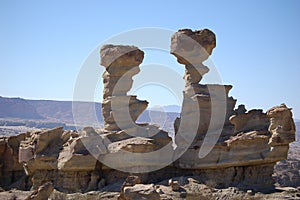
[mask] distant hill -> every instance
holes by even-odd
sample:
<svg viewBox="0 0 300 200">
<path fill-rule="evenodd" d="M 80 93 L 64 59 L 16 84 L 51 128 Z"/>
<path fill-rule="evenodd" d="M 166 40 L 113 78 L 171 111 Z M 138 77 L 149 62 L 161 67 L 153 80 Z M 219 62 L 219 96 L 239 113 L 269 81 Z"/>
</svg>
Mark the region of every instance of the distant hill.
<svg viewBox="0 0 300 200">
<path fill-rule="evenodd" d="M 157 107 L 153 107 L 149 108 L 149 110 L 158 111 L 171 112 L 176 113 L 180 113 L 181 111 L 181 106 L 175 105 L 166 105 L 168 106 Z"/>
<path fill-rule="evenodd" d="M 80 119 L 80 125 L 85 126 L 91 126 L 102 124 L 103 124 L 103 119 L 101 107 L 101 103 L 87 102 L 58 101 L 52 100 L 35 100 L 16 98 L 6 98 L 0 97 L 0 118 L 17 118 L 21 119 L 21 122 L 15 119 L 7 121 L 2 121 L 2 124 L 13 124 L 17 123 L 22 124 L 32 124 L 32 121 L 22 121 L 24 119 L 30 119 L 43 120 L 43 122 L 39 122 L 37 126 L 43 126 L 43 124 L 48 124 L 47 128 L 58 123 L 68 124 L 70 127 L 75 124 L 73 117 L 73 110 L 72 104 L 76 102 L 76 114 L 78 114 Z M 140 122 L 146 122 L 156 124 L 165 130 L 172 131 L 174 121 L 179 115 L 178 110 L 180 113 L 180 107 L 175 105 L 166 106 L 157 111 L 155 110 L 147 110 L 143 112 L 137 121 Z M 90 115 L 96 112 L 96 121 L 94 115 Z"/>
<path fill-rule="evenodd" d="M 28 103 L 35 107 L 38 113 L 45 118 L 49 120 L 56 121 L 73 124 L 74 123 L 72 106 L 73 102 L 71 101 L 65 101 L 43 100 L 27 100 Z M 102 123 L 103 123 L 102 113 L 101 109 L 101 105 L 100 103 L 88 102 L 76 102 L 77 108 L 78 108 L 81 115 L 81 119 L 85 119 L 85 122 L 91 122 L 91 118 L 90 113 L 94 113 L 93 109 L 95 109 L 96 115 L 97 115 L 97 119 Z"/>
<path fill-rule="evenodd" d="M 13 118 L 32 119 L 42 119 L 43 117 L 39 114 L 34 106 L 28 103 L 29 102 L 24 99 L 18 98 L 9 98 L 1 97 L 0 95 L 0 118 Z"/>
</svg>

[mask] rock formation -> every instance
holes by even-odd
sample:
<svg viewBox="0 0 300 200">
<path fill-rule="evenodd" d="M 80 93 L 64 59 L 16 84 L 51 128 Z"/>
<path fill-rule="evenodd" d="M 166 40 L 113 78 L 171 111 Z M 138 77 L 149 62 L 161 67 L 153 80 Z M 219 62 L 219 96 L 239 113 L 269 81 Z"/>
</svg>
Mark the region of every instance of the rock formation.
<svg viewBox="0 0 300 200">
<path fill-rule="evenodd" d="M 286 159 L 289 146 L 287 145 L 295 140 L 295 127 L 290 109 L 283 105 L 271 109 L 265 113 L 261 110 L 252 110 L 247 113 L 244 105 L 240 105 L 237 110 L 234 110 L 236 100 L 228 96 L 229 90 L 233 87 L 228 85 L 205 85 L 197 84 L 204 74 L 208 71 L 202 62 L 208 58 L 216 44 L 215 35 L 210 31 L 206 29 L 193 32 L 194 31 L 184 29 L 179 31 L 173 35 L 171 45 L 171 53 L 177 57 L 178 62 L 185 65 L 186 72 L 184 77 L 186 84 L 182 108 L 181 117 L 176 120 L 174 124 L 177 144 L 181 145 L 185 145 L 193 133 L 193 127 L 198 127 L 192 143 L 185 152 L 175 163 L 176 167 L 187 169 L 193 169 L 203 177 L 208 180 L 214 180 L 216 186 L 226 187 L 231 186 L 237 186 L 241 188 L 250 188 L 256 190 L 268 190 L 273 187 L 274 182 L 272 178 L 273 169 L 276 162 L 281 160 Z M 215 144 L 209 153 L 202 158 L 200 152 L 202 147 L 207 148 L 206 144 Z"/>
<path fill-rule="evenodd" d="M 54 188 L 51 182 L 48 182 L 42 185 L 37 189 L 32 192 L 33 193 L 29 195 L 25 200 L 43 200 L 48 199 L 48 198 L 52 192 L 53 192 Z"/>
<path fill-rule="evenodd" d="M 104 119 L 104 129 L 111 131 L 125 129 L 129 127 L 125 127 L 136 121 L 139 115 L 147 108 L 148 102 L 146 101 L 141 101 L 136 98 L 136 96 L 127 96 L 127 92 L 131 89 L 133 82 L 132 77 L 140 71 L 139 66 L 143 60 L 144 56 L 144 52 L 133 46 L 109 45 L 104 45 L 101 49 L 100 53 L 101 55 L 101 65 L 105 67 L 105 71 L 102 76 L 103 78 L 104 89 L 103 94 L 102 111 Z M 119 117 L 118 116 L 118 120 L 113 117 L 118 115 L 124 115 Z M 122 126 L 121 128 L 117 125 Z"/>
<path fill-rule="evenodd" d="M 53 189 L 66 193 L 83 192 L 98 190 L 104 191 L 115 186 L 120 193 L 118 199 L 161 199 L 163 191 L 188 191 L 193 185 L 203 183 L 215 188 L 237 187 L 247 191 L 272 191 L 274 183 L 272 176 L 274 166 L 277 161 L 286 159 L 290 143 L 295 140 L 295 127 L 292 117 L 291 109 L 284 104 L 270 109 L 265 113 L 261 110 L 251 110 L 247 112 L 244 105 L 240 105 L 235 109 L 236 100 L 228 95 L 232 85 L 199 84 L 202 78 L 209 70 L 203 63 L 211 54 L 216 44 L 216 38 L 214 33 L 207 29 L 196 31 L 185 29 L 175 33 L 171 40 L 171 53 L 176 56 L 178 62 L 185 65 L 185 87 L 181 115 L 174 122 L 176 150 L 169 146 L 172 142 L 167 132 L 160 129 L 156 125 L 138 124 L 135 121 L 146 108 L 149 102 L 139 100 L 133 95 L 127 95 L 133 84 L 132 77 L 140 72 L 139 65 L 143 62 L 144 52 L 133 46 L 105 45 L 100 50 L 101 65 L 105 67 L 103 78 L 104 87 L 102 108 L 105 125 L 103 129 L 88 127 L 78 131 L 65 131 L 60 127 L 53 129 L 28 132 L 15 136 L 0 138 L 0 186 L 5 189 L 17 188 L 24 190 L 30 189 L 35 190 L 28 198 L 37 199 L 41 196 L 48 196 Z M 151 183 L 158 183 L 165 180 L 171 180 L 163 186 L 157 187 Z M 155 159 L 150 159 L 146 155 L 156 152 Z M 188 180 L 188 184 L 175 177 L 183 177 Z M 127 155 L 140 155 L 140 157 L 131 157 Z M 116 165 L 110 165 L 112 161 Z M 182 195 L 188 196 L 187 192 Z M 189 196 L 194 197 L 194 193 Z"/>
<path fill-rule="evenodd" d="M 119 158 L 122 163 L 122 170 L 127 171 L 131 168 L 153 165 L 153 160 L 149 161 L 144 160 L 138 164 L 136 163 L 121 161 L 126 155 L 122 152 L 141 153 L 148 153 L 159 149 L 171 142 L 171 139 L 166 132 L 153 125 L 143 124 L 136 124 L 135 121 L 143 111 L 147 108 L 148 102 L 139 100 L 133 95 L 127 97 L 127 92 L 131 89 L 133 82 L 132 77 L 140 72 L 139 65 L 143 60 L 144 56 L 144 52 L 133 46 L 111 45 L 105 45 L 100 49 L 101 61 L 101 65 L 105 67 L 105 71 L 103 75 L 104 90 L 103 94 L 102 111 L 104 119 L 104 123 L 105 137 L 112 143 L 108 145 L 107 149 L 112 159 L 118 160 Z M 100 159 L 108 160 L 110 156 L 104 155 L 100 155 Z M 158 166 L 163 164 L 161 163 L 157 163 Z"/>
</svg>

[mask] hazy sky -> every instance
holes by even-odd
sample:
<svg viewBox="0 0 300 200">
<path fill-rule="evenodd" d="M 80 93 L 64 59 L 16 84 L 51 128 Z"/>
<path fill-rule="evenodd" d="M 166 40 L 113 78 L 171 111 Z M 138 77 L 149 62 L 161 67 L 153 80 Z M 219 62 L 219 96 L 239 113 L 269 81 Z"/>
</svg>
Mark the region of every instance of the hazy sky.
<svg viewBox="0 0 300 200">
<path fill-rule="evenodd" d="M 222 78 L 223 82 L 234 86 L 230 94 L 241 103 L 246 104 L 246 108 L 261 108 L 265 110 L 275 105 L 285 102 L 288 106 L 293 108 L 294 116 L 300 119 L 300 11 L 300 1 L 174 1 L 38 1 L 4 1 L 0 2 L 0 85 L 0 96 L 40 99 L 72 100 L 76 80 L 79 72 L 87 57 L 104 41 L 123 32 L 146 27 L 155 27 L 175 31 L 181 28 L 201 29 L 208 28 L 215 32 L 217 37 L 217 45 L 211 58 Z M 164 105 L 178 103 L 169 91 L 158 86 L 141 88 L 137 93 L 140 99 L 146 98 L 152 105 L 159 104 Z M 173 66 L 175 70 L 183 76 L 183 66 L 176 63 L 176 59 L 167 52 L 149 52 L 145 58 L 145 63 L 160 63 Z M 101 83 L 102 66 L 98 65 L 99 60 L 95 59 L 91 66 L 98 69 L 97 75 Z M 95 96 L 95 101 L 101 101 L 102 84 L 99 84 Z"/>
</svg>

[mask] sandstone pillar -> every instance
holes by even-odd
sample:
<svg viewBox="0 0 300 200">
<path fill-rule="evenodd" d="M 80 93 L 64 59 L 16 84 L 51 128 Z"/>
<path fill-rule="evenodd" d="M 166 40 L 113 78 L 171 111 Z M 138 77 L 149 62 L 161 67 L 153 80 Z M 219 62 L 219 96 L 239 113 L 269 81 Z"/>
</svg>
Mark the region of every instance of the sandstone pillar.
<svg viewBox="0 0 300 200">
<path fill-rule="evenodd" d="M 140 50 L 134 46 L 112 45 L 104 45 L 101 49 L 100 53 L 101 57 L 101 65 L 105 67 L 105 72 L 102 74 L 104 86 L 102 107 L 102 111 L 104 119 L 104 128 L 109 131 L 118 131 L 126 128 L 130 128 L 130 124 L 134 123 L 141 113 L 146 109 L 148 102 L 146 101 L 141 101 L 136 98 L 136 96 L 128 96 L 127 93 L 131 88 L 133 83 L 132 77 L 140 72 L 139 66 L 142 62 L 144 57 L 144 52 Z"/>
</svg>

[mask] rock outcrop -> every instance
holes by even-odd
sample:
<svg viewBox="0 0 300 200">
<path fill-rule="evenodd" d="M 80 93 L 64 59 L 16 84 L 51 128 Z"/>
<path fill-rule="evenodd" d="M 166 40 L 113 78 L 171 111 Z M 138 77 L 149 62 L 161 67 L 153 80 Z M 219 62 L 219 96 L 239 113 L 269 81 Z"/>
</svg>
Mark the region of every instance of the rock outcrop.
<svg viewBox="0 0 300 200">
<path fill-rule="evenodd" d="M 26 182 L 27 180 L 26 176 L 22 163 L 18 163 L 19 147 L 20 144 L 22 140 L 23 141 L 28 133 L 23 133 L 15 136 L 7 137 L 0 138 L 0 183 L 3 188 L 7 188 L 14 187 L 22 189 L 28 189 L 28 186 Z"/>
<path fill-rule="evenodd" d="M 48 182 L 42 185 L 37 189 L 32 192 L 33 193 L 29 195 L 25 200 L 43 200 L 48 199 L 48 198 L 51 194 L 53 192 L 54 188 L 51 182 Z"/>
<path fill-rule="evenodd" d="M 72 192 L 85 191 L 92 186 L 92 180 L 97 173 L 97 159 L 92 156 L 85 147 L 82 142 L 84 140 L 91 140 L 94 138 L 86 136 L 85 130 L 80 133 L 73 131 L 64 131 L 61 127 L 43 131 L 38 131 L 27 134 L 27 137 L 20 143 L 19 150 L 19 162 L 22 163 L 26 173 L 32 183 L 31 188 L 36 189 L 44 183 L 47 182 L 53 182 L 54 187 L 65 192 Z"/>
<path fill-rule="evenodd" d="M 247 113 L 244 105 L 240 105 L 235 111 L 234 108 L 237 100 L 227 96 L 232 86 L 226 85 L 202 85 L 198 83 L 204 74 L 208 72 L 202 62 L 206 60 L 211 53 L 216 43 L 215 37 L 213 33 L 206 29 L 194 32 L 190 30 L 179 30 L 179 31 L 173 35 L 171 43 L 171 53 L 176 56 L 179 63 L 185 65 L 185 77 L 186 85 L 184 93 L 181 116 L 175 122 L 176 144 L 181 147 L 189 143 L 190 144 L 185 152 L 175 163 L 178 168 L 191 169 L 205 176 L 207 180 L 214 180 L 216 186 L 237 186 L 241 188 L 259 190 L 270 190 L 273 186 L 274 182 L 272 178 L 273 169 L 276 162 L 281 160 L 286 159 L 289 146 L 287 145 L 295 140 L 295 128 L 290 109 L 283 105 L 271 109 L 265 113 L 261 110 L 252 110 Z M 222 177 L 221 180 L 217 177 Z"/>
<path fill-rule="evenodd" d="M 270 125 L 268 130 L 272 133 L 272 135 L 269 141 L 269 145 L 272 146 L 276 146 L 287 145 L 292 142 L 295 141 L 295 132 L 296 130 L 294 122 L 292 117 L 291 108 L 287 108 L 286 104 L 282 104 L 279 106 L 274 107 L 267 111 L 267 115 L 270 119 Z"/>
<path fill-rule="evenodd" d="M 131 89 L 133 82 L 132 77 L 140 72 L 139 65 L 143 60 L 144 56 L 144 52 L 133 46 L 110 45 L 106 45 L 101 48 L 100 54 L 101 56 L 101 65 L 105 67 L 105 71 L 102 76 L 103 78 L 104 89 L 103 94 L 102 111 L 104 119 L 104 128 L 109 131 L 119 130 L 128 128 L 129 125 L 136 121 L 139 115 L 146 109 L 148 102 L 146 101 L 141 101 L 136 98 L 136 96 L 127 96 L 127 92 Z M 116 119 L 114 118 L 119 117 Z"/>
<path fill-rule="evenodd" d="M 144 101 L 138 100 L 136 96 L 128 96 L 127 93 L 131 88 L 133 83 L 132 77 L 140 72 L 139 66 L 142 62 L 144 57 L 144 52 L 134 46 L 110 45 L 105 45 L 100 49 L 101 65 L 105 67 L 105 71 L 102 76 L 103 78 L 104 87 L 102 107 L 102 111 L 104 119 L 104 124 L 105 136 L 110 142 L 107 147 L 109 154 L 102 154 L 99 156 L 100 160 L 116 160 L 120 159 L 120 165 L 124 171 L 129 171 L 133 168 L 153 165 L 153 160 L 146 161 L 146 159 L 141 162 L 136 161 L 136 163 L 123 161 L 122 158 L 128 154 L 123 152 L 138 153 L 147 153 L 155 151 L 161 148 L 171 142 L 171 139 L 166 131 L 160 130 L 157 126 L 146 124 L 138 124 L 135 122 L 142 112 L 147 108 L 148 102 Z M 157 163 L 158 167 L 161 164 Z"/>
<path fill-rule="evenodd" d="M 49 196 L 53 189 L 66 193 L 85 192 L 97 190 L 103 191 L 112 190 L 120 192 L 119 199 L 163 199 L 167 195 L 162 192 L 182 194 L 182 198 L 194 198 L 193 194 L 187 194 L 191 187 L 203 183 L 215 188 L 222 188 L 235 187 L 248 191 L 252 196 L 254 191 L 272 191 L 274 184 L 272 177 L 274 166 L 277 161 L 286 159 L 290 143 L 295 140 L 295 126 L 293 121 L 291 109 L 284 104 L 270 109 L 265 113 L 261 110 L 251 110 L 247 112 L 244 105 L 240 105 L 235 109 L 236 100 L 229 95 L 232 85 L 199 84 L 202 78 L 209 70 L 203 63 L 211 55 L 216 43 L 216 37 L 214 33 L 207 29 L 196 31 L 185 29 L 175 33 L 171 40 L 171 53 L 176 56 L 178 62 L 185 65 L 185 85 L 181 115 L 174 123 L 176 148 L 171 148 L 172 141 L 167 132 L 154 125 L 135 123 L 136 119 L 146 108 L 149 102 L 139 100 L 133 95 L 127 95 L 133 84 L 132 77 L 140 72 L 139 65 L 143 62 L 144 52 L 133 46 L 109 45 L 103 46 L 100 51 L 101 63 L 105 68 L 103 75 L 104 88 L 102 109 L 105 124 L 103 129 L 96 129 L 89 127 L 76 131 L 67 131 L 60 127 L 53 129 L 28 132 L 15 136 L 0 138 L 0 186 L 5 189 L 17 188 L 24 190 L 33 189 L 28 199 L 42 199 Z M 158 183 L 164 180 L 171 180 L 163 186 L 156 187 L 153 183 Z M 173 177 L 189 177 L 187 183 Z"/>
</svg>

